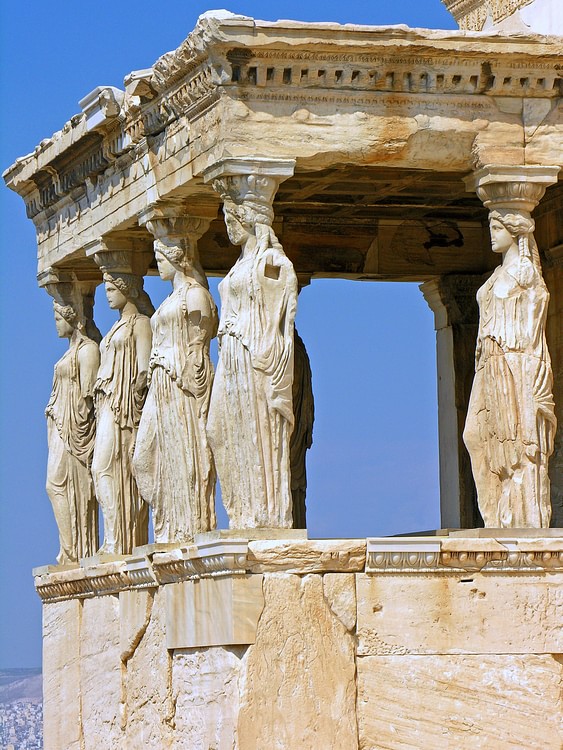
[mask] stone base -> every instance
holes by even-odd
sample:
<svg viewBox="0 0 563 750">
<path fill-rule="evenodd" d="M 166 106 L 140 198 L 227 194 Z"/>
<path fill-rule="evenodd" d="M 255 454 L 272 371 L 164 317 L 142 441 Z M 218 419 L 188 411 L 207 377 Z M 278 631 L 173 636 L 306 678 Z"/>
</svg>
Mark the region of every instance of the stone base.
<svg viewBox="0 0 563 750">
<path fill-rule="evenodd" d="M 563 581 L 563 539 L 510 538 L 433 536 L 359 540 L 263 540 L 247 542 L 221 537 L 196 544 L 77 569 L 38 570 L 35 584 L 44 601 L 45 750 L 145 750 L 149 749 L 232 750 L 416 750 L 489 749 L 560 750 L 561 682 L 563 678 L 561 588 Z"/>
</svg>

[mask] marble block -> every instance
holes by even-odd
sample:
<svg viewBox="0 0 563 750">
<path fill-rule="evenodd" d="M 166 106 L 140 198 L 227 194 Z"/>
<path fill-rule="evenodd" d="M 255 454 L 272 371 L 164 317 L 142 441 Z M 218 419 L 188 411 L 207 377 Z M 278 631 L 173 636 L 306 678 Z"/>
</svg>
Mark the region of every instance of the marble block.
<svg viewBox="0 0 563 750">
<path fill-rule="evenodd" d="M 238 575 L 231 578 L 206 578 L 172 584 L 166 587 L 166 644 L 169 649 L 203 647 L 221 645 L 231 645 L 250 644 L 255 642 L 257 624 L 264 605 L 264 599 L 262 591 L 262 576 L 244 576 Z"/>
<path fill-rule="evenodd" d="M 560 659 L 547 654 L 537 655 L 498 655 L 371 656 L 358 658 L 359 747 L 363 750 L 420 750 L 424 748 L 441 750 L 560 750 L 562 738 L 560 720 L 562 707 L 560 690 L 563 668 Z"/>
<path fill-rule="evenodd" d="M 441 574 L 413 576 L 388 574 L 384 576 L 357 575 L 358 610 L 358 653 L 363 655 L 424 654 L 561 653 L 563 649 L 563 573 L 549 573 L 549 586 L 543 586 L 542 575 L 520 574 L 511 580 L 501 579 L 485 574 L 471 573 L 465 576 Z"/>
<path fill-rule="evenodd" d="M 43 652 L 43 686 L 44 700 L 43 707 L 44 719 L 43 734 L 45 750 L 59 750 L 63 747 L 69 750 L 82 750 L 81 699 L 79 687 L 81 666 L 80 651 L 80 627 L 82 606 L 80 600 L 73 599 L 47 604 L 43 610 L 43 636 L 46 647 Z"/>
</svg>

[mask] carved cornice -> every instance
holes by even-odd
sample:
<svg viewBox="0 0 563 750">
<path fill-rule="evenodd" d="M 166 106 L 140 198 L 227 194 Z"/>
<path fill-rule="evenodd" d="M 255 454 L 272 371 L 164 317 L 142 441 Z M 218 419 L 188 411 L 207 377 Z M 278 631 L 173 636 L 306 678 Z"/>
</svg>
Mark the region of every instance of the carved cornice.
<svg viewBox="0 0 563 750">
<path fill-rule="evenodd" d="M 159 585 L 192 579 L 244 574 L 247 569 L 247 542 L 239 540 L 223 540 L 193 545 L 184 545 L 165 552 L 154 552 L 148 546 L 146 554 L 140 554 L 141 548 L 134 555 L 106 562 L 103 556 L 82 561 L 79 567 L 48 566 L 34 570 L 35 587 L 41 599 L 46 602 L 51 602 L 75 598 L 87 598 L 99 595 L 115 594 L 127 590 L 153 588 Z"/>
<path fill-rule="evenodd" d="M 227 575 L 241 575 L 247 572 L 247 542 L 234 540 L 223 540 L 190 547 L 186 547 L 166 552 L 156 554 L 153 558 L 153 569 L 158 582 L 162 584 L 205 577 L 219 577 Z"/>
<path fill-rule="evenodd" d="M 8 185 L 24 197 L 29 216 L 39 221 L 39 216 L 77 190 L 83 192 L 118 159 L 183 117 L 192 122 L 226 93 L 229 98 L 260 101 L 346 104 L 367 108 L 381 102 L 381 95 L 390 94 L 398 107 L 415 100 L 410 97 L 457 95 L 456 107 L 478 105 L 468 100 L 474 95 L 554 98 L 560 94 L 560 78 L 556 46 L 523 37 L 507 42 L 497 37 L 467 38 L 459 32 L 438 32 L 378 27 L 347 28 L 335 24 L 317 25 L 256 22 L 244 17 L 203 17 L 194 31 L 177 50 L 161 57 L 152 68 L 129 75 L 126 93 L 112 87 L 99 87 L 81 101 L 84 112 L 71 119 L 57 134 L 41 143 L 31 155 L 18 160 L 4 175 Z"/>
<path fill-rule="evenodd" d="M 75 598 L 88 598 L 98 595 L 114 594 L 124 590 L 150 588 L 158 585 L 152 571 L 150 560 L 145 557 L 140 559 L 134 557 L 126 560 L 86 565 L 68 569 L 63 566 L 50 566 L 34 570 L 35 587 L 41 599 L 46 602 L 52 602 Z"/>
<path fill-rule="evenodd" d="M 540 539 L 522 538 L 475 538 L 471 539 L 450 537 L 436 538 L 423 537 L 368 539 L 366 572 L 375 574 L 396 573 L 407 574 L 436 572 L 441 573 L 480 572 L 493 573 L 563 571 L 563 537 Z"/>
</svg>

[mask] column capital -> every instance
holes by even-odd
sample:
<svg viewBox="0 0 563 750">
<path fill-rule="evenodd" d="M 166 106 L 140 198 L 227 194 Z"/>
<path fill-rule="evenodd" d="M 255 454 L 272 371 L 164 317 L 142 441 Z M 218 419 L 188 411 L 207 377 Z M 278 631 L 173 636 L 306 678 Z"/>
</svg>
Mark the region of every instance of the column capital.
<svg viewBox="0 0 563 750">
<path fill-rule="evenodd" d="M 206 169 L 203 173 L 203 179 L 206 184 L 218 178 L 234 176 L 262 176 L 277 179 L 278 184 L 293 175 L 296 163 L 295 159 L 273 159 L 261 157 L 228 157 L 220 160 Z"/>
<path fill-rule="evenodd" d="M 85 245 L 85 252 L 87 257 L 92 258 L 103 273 L 124 273 L 142 276 L 146 274 L 152 258 L 151 245 L 144 240 L 137 238 L 114 236 L 103 236 Z"/>
<path fill-rule="evenodd" d="M 220 161 L 206 170 L 203 175 L 204 182 L 211 182 L 215 190 L 226 203 L 251 207 L 260 215 L 265 222 L 271 225 L 274 217 L 272 209 L 273 200 L 280 183 L 293 175 L 296 160 L 279 160 L 254 157 L 256 158 L 227 158 Z"/>
<path fill-rule="evenodd" d="M 92 266 L 76 269 L 51 266 L 42 271 L 37 274 L 37 278 L 38 286 L 45 289 L 53 297 L 52 291 L 59 287 L 64 290 L 66 285 L 73 285 L 81 288 L 94 290 L 100 279 L 100 275 L 96 268 Z"/>
<path fill-rule="evenodd" d="M 524 165 L 487 165 L 464 179 L 467 191 L 475 191 L 486 207 L 492 210 L 504 209 L 520 211 L 532 212 L 543 196 L 547 187 L 557 182 L 557 178 L 560 166 Z"/>
<path fill-rule="evenodd" d="M 86 335 L 97 342 L 101 341 L 101 335 L 94 322 L 93 315 L 95 289 L 99 281 L 99 272 L 94 277 L 91 270 L 81 272 L 53 267 L 50 267 L 38 275 L 39 286 L 45 289 L 54 300 L 55 308 L 58 304 L 61 308 L 72 308 L 84 328 Z"/>
<path fill-rule="evenodd" d="M 192 214 L 183 201 L 168 201 L 148 206 L 138 217 L 139 223 L 147 229 L 153 236 L 155 240 L 168 240 L 179 244 L 189 236 L 196 241 L 207 231 L 211 222 L 217 215 L 217 206 L 198 207 L 196 216 Z"/>
</svg>

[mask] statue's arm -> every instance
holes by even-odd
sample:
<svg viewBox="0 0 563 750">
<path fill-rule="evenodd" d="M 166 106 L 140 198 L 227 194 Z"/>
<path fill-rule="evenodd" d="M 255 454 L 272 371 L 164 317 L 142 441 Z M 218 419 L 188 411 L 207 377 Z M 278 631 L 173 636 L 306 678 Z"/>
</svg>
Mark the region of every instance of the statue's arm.
<svg viewBox="0 0 563 750">
<path fill-rule="evenodd" d="M 81 346 L 78 352 L 78 359 L 80 390 L 84 399 L 92 398 L 93 389 L 100 363 L 100 354 L 98 346 L 93 342 L 86 345 Z"/>
<path fill-rule="evenodd" d="M 189 289 L 186 295 L 186 313 L 190 329 L 190 349 L 198 349 L 208 344 L 211 339 L 216 335 L 217 329 L 217 314 L 215 306 L 208 292 L 202 287 L 197 286 Z"/>
<path fill-rule="evenodd" d="M 146 317 L 141 317 L 136 320 L 134 330 L 135 349 L 137 361 L 137 369 L 138 373 L 136 386 L 137 390 L 142 390 L 146 387 L 147 377 L 152 341 L 152 332 L 150 324 L 150 320 Z"/>
</svg>

